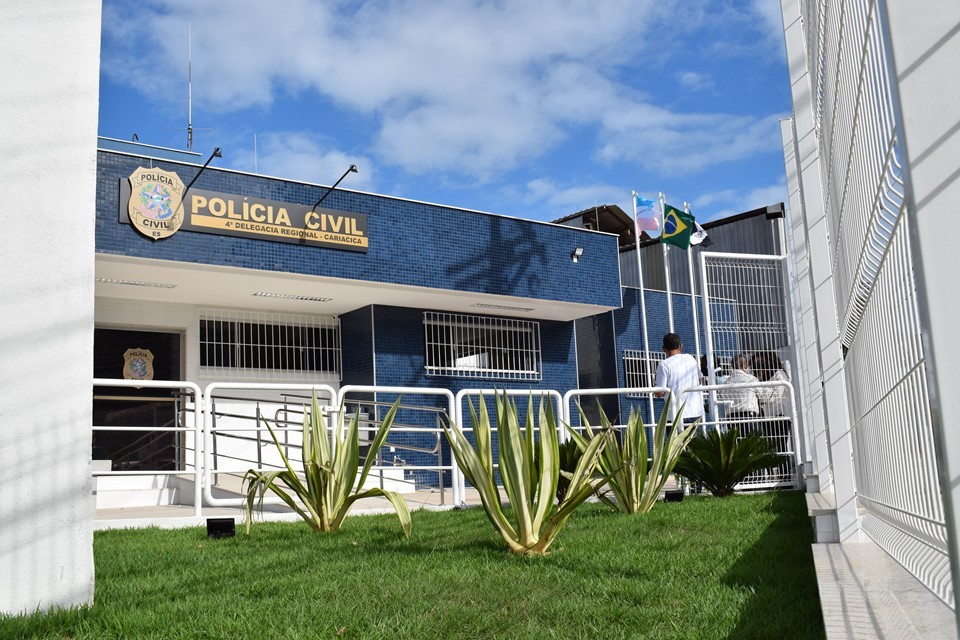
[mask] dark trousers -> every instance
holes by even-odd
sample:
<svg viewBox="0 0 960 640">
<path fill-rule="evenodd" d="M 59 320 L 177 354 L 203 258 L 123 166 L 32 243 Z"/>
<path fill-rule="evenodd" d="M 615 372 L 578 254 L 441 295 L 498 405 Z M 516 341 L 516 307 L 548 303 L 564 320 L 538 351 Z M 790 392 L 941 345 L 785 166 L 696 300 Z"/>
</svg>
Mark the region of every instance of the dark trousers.
<svg viewBox="0 0 960 640">
<path fill-rule="evenodd" d="M 759 416 L 757 413 L 749 412 L 732 412 L 726 415 L 726 419 L 730 428 L 737 428 L 740 435 L 745 436 L 752 432 L 757 431 L 759 427 L 757 420 Z"/>
</svg>

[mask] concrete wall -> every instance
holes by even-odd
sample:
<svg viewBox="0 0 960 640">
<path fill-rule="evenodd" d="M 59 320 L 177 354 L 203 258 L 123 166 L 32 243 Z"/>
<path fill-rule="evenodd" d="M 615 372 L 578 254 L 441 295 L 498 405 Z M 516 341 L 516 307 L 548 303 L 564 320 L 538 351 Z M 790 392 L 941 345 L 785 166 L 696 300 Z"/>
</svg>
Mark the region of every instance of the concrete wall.
<svg viewBox="0 0 960 640">
<path fill-rule="evenodd" d="M 101 2 L 95 0 L 7 0 L 0 5 L 0 51 L 4 81 L 0 86 L 0 122 L 3 153 L 0 162 L 0 217 L 5 223 L 0 243 L 0 421 L 5 431 L 0 447 L 4 464 L 0 476 L 0 612 L 14 613 L 91 603 L 94 589 L 90 466 L 91 444 L 91 376 L 94 294 L 94 226 Z"/>
</svg>

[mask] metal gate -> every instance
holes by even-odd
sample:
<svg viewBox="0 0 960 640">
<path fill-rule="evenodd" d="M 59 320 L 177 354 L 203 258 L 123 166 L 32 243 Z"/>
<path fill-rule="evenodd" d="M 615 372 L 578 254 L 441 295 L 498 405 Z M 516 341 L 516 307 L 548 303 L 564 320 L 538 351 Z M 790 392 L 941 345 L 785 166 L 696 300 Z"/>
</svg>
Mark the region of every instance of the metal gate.
<svg viewBox="0 0 960 640">
<path fill-rule="evenodd" d="M 756 431 L 775 444 L 777 452 L 790 457 L 777 468 L 752 474 L 741 484 L 739 488 L 770 488 L 780 486 L 799 486 L 798 466 L 799 432 L 793 381 L 796 377 L 795 359 L 786 299 L 788 293 L 783 256 L 702 252 L 700 256 L 701 281 L 703 285 L 706 347 L 705 368 L 711 388 L 709 395 L 709 424 L 719 428 L 739 428 L 741 435 Z M 779 385 L 763 385 L 768 382 L 779 382 Z"/>
</svg>

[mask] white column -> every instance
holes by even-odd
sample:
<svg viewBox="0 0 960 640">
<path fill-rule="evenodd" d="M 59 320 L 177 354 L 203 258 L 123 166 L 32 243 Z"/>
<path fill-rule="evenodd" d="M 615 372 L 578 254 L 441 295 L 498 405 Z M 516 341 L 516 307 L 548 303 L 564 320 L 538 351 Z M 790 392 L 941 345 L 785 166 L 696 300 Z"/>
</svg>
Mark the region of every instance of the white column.
<svg viewBox="0 0 960 640">
<path fill-rule="evenodd" d="M 902 146 L 905 151 L 907 213 L 910 229 L 916 281 L 931 411 L 938 456 L 954 589 L 955 611 L 960 611 L 960 568 L 960 540 L 960 395 L 957 391 L 960 360 L 960 333 L 955 322 L 960 313 L 955 264 L 956 246 L 954 239 L 960 231 L 960 85 L 951 79 L 957 78 L 957 64 L 960 58 L 960 4 L 953 0 L 927 0 L 922 6 L 902 0 L 886 0 L 888 38 L 899 101 Z"/>
<path fill-rule="evenodd" d="M 813 106 L 815 97 L 807 64 L 804 29 L 800 16 L 799 0 L 781 0 L 794 114 L 799 193 L 810 266 L 809 277 L 813 297 L 814 321 L 817 343 L 817 361 L 807 363 L 812 397 L 803 399 L 811 409 L 808 413 L 815 436 L 814 447 L 819 449 L 814 472 L 818 474 L 821 492 L 829 491 L 831 476 L 837 511 L 837 539 L 842 542 L 861 540 L 857 511 L 855 481 L 852 460 L 852 435 L 847 414 L 845 383 L 829 242 L 827 212 L 824 205 L 820 151 L 815 129 Z"/>
<path fill-rule="evenodd" d="M 92 540 L 91 451 L 96 165 L 101 4 L 98 0 L 6 0 L 0 4 L 0 58 L 3 62 L 3 81 L 0 85 L 0 116 L 3 152 L 0 162 L 0 216 L 4 223 L 0 241 L 0 423 L 4 431 L 0 448 L 5 469 L 0 492 L 0 613 L 18 613 L 92 603 L 94 582 Z"/>
<path fill-rule="evenodd" d="M 820 451 L 814 449 L 815 438 L 807 418 L 808 406 L 807 401 L 812 395 L 807 382 L 810 378 L 807 365 L 808 355 L 816 362 L 815 324 L 813 320 L 812 297 L 809 281 L 809 267 L 800 193 L 799 172 L 796 156 L 796 144 L 792 117 L 781 120 L 781 135 L 784 151 L 788 196 L 784 220 L 784 250 L 786 254 L 785 266 L 788 278 L 788 313 L 792 327 L 793 347 L 792 363 L 794 388 L 803 402 L 794 402 L 799 423 L 792 426 L 800 438 L 801 448 L 798 454 L 806 472 L 829 464 L 824 438 L 820 438 Z M 808 481 L 808 488 L 819 493 L 819 476 L 814 480 Z M 816 461 L 818 457 L 826 461 L 821 466 Z"/>
</svg>

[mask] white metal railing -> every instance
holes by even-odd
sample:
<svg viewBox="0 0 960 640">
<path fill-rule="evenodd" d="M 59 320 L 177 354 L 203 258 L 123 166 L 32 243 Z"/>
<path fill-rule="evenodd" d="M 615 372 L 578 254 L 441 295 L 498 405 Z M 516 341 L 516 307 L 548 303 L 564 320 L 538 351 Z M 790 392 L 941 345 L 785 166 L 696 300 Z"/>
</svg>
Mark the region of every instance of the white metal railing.
<svg viewBox="0 0 960 640">
<path fill-rule="evenodd" d="M 788 457 L 782 464 L 771 470 L 764 470 L 751 474 L 738 485 L 739 489 L 784 487 L 799 488 L 802 484 L 800 454 L 802 450 L 795 402 L 789 404 L 788 415 L 768 415 L 763 412 L 763 392 L 778 390 L 783 394 L 794 397 L 794 387 L 789 381 L 779 380 L 763 382 L 704 385 L 682 391 L 700 391 L 709 397 L 718 397 L 715 411 L 705 423 L 706 428 L 723 429 L 734 427 L 741 428 L 741 436 L 746 436 L 750 430 L 758 431 L 766 441 L 773 443 L 776 453 Z M 754 418 L 734 417 L 729 411 L 729 401 L 722 399 L 732 391 L 748 392 L 756 395 L 762 411 Z"/>
<path fill-rule="evenodd" d="M 759 415 L 749 421 L 753 428 L 759 431 L 764 439 L 773 443 L 777 453 L 787 456 L 787 460 L 777 468 L 753 473 L 738 485 L 738 489 L 798 488 L 802 485 L 797 454 L 800 449 L 796 413 L 791 407 L 790 416 L 767 416 Z M 587 396 L 620 395 L 630 398 L 642 397 L 662 393 L 673 403 L 673 392 L 667 387 L 634 387 L 629 388 L 580 389 L 567 391 L 563 396 L 564 421 L 568 424 L 573 424 L 574 409 L 570 400 Z M 785 380 L 745 384 L 717 385 L 702 385 L 681 390 L 679 395 L 698 390 L 706 395 L 718 391 L 743 390 L 783 389 L 785 393 L 793 394 L 793 385 Z M 746 423 L 742 418 L 735 419 L 715 413 L 706 413 L 700 424 L 703 429 L 716 429 L 723 430 Z"/>
<path fill-rule="evenodd" d="M 264 440 L 259 435 L 267 430 L 259 418 L 266 403 L 272 406 L 274 411 L 285 406 L 281 393 L 295 391 L 317 394 L 318 401 L 323 403 L 328 421 L 338 394 L 330 385 L 250 383 L 224 382 L 208 384 L 203 393 L 204 418 L 203 429 L 203 496 L 205 504 L 212 506 L 241 506 L 245 500 L 241 497 L 218 497 L 213 494 L 216 483 L 215 475 L 243 474 L 254 465 L 259 469 L 263 469 L 263 446 L 272 452 L 273 446 L 272 438 Z M 302 432 L 302 423 L 290 427 L 288 422 L 274 430 L 283 435 L 288 446 L 299 446 L 298 438 Z M 232 448 L 233 454 L 217 452 L 215 463 L 215 439 L 219 434 L 231 438 L 235 444 Z M 226 395 L 221 392 L 231 392 L 225 401 L 231 405 L 229 412 L 222 406 L 219 414 L 216 406 L 218 395 Z M 225 467 L 220 465 L 220 460 L 233 460 L 243 464 Z M 277 395 L 271 401 L 257 394 L 271 392 Z M 264 504 L 283 504 L 279 499 L 265 498 Z M 222 413 L 225 420 L 218 424 L 218 416 Z M 254 447 L 253 454 L 249 453 L 250 446 Z M 246 399 L 239 394 L 248 394 Z M 279 456 L 273 462 L 279 462 Z"/>
<path fill-rule="evenodd" d="M 167 432 L 184 434 L 184 441 L 177 446 L 184 451 L 192 451 L 194 455 L 192 472 L 183 460 L 177 465 L 183 468 L 172 470 L 94 470 L 92 476 L 166 476 L 193 475 L 193 497 L 194 515 L 201 516 L 202 500 L 202 475 L 203 463 L 200 444 L 202 440 L 202 394 L 200 388 L 192 382 L 180 381 L 156 381 L 94 378 L 93 386 L 129 388 L 134 389 L 167 389 L 192 395 L 193 410 L 183 410 L 191 416 L 193 424 L 179 425 L 179 416 L 177 426 L 169 427 L 117 426 L 93 426 L 93 432 L 120 432 L 124 431 L 143 432 Z M 186 441 L 187 434 L 193 434 L 193 448 Z"/>
<path fill-rule="evenodd" d="M 670 390 L 662 387 L 645 387 L 602 389 L 574 389 L 562 395 L 556 390 L 528 390 L 464 389 L 454 395 L 451 390 L 436 388 L 360 386 L 349 385 L 337 390 L 327 385 L 223 382 L 210 384 L 202 391 L 191 382 L 135 381 L 95 379 L 96 386 L 170 388 L 193 396 L 192 424 L 161 429 L 193 435 L 194 446 L 183 445 L 194 454 L 192 470 L 187 468 L 171 471 L 96 471 L 95 476 L 191 473 L 194 477 L 194 516 L 202 516 L 202 507 L 236 507 L 245 503 L 242 497 L 215 496 L 220 475 L 239 477 L 251 468 L 263 469 L 276 468 L 280 465 L 273 439 L 262 435 L 267 430 L 260 417 L 269 420 L 291 459 L 298 459 L 303 413 L 304 400 L 316 392 L 332 437 L 333 429 L 342 424 L 338 413 L 349 403 L 368 403 L 372 401 L 352 399 L 351 394 L 424 395 L 440 397 L 444 406 L 430 409 L 434 413 L 454 416 L 453 424 L 467 433 L 473 429 L 466 424 L 464 409 L 466 399 L 504 393 L 512 397 L 533 395 L 553 402 L 556 416 L 568 425 L 575 424 L 571 399 L 589 396 L 616 395 L 639 397 L 660 392 L 670 395 Z M 406 465 L 402 468 L 438 471 L 442 490 L 444 472 L 450 473 L 453 505 L 465 503 L 465 480 L 451 455 L 450 464 L 422 465 Z M 438 450 L 447 450 L 439 423 L 433 427 L 412 425 L 394 425 L 399 433 L 420 434 L 429 432 L 435 435 Z M 742 483 L 741 488 L 761 488 L 786 485 L 783 477 L 769 476 L 759 481 Z M 157 431 L 152 427 L 94 427 L 98 430 Z M 725 424 L 723 417 L 715 417 L 704 424 L 721 429 Z M 770 382 L 753 385 L 759 387 L 791 386 L 787 383 Z M 766 437 L 782 442 L 786 438 L 784 433 L 769 433 Z M 281 500 L 268 498 L 263 502 L 268 505 L 282 505 Z M 797 449 L 780 445 L 778 451 L 791 454 Z M 369 429 L 376 429 L 378 419 L 366 420 Z M 684 391 L 710 391 L 712 387 L 704 386 Z M 237 494 L 237 486 L 228 486 L 225 492 Z M 396 467 L 377 464 L 375 470 Z M 568 435 L 561 428 L 560 437 L 564 441 Z M 761 419 L 756 422 L 762 427 L 765 421 Z"/>
<path fill-rule="evenodd" d="M 467 424 L 464 411 L 464 399 L 473 396 L 477 396 L 481 398 L 500 395 L 506 395 L 511 397 L 522 396 L 532 396 L 542 398 L 549 398 L 553 400 L 555 405 L 555 416 L 559 419 L 562 415 L 562 400 L 558 391 L 538 389 L 534 390 L 512 389 L 499 390 L 493 389 L 463 389 L 457 392 L 454 402 L 454 428 L 458 429 L 465 434 L 473 433 L 473 427 Z M 460 495 L 464 495 L 465 489 L 465 479 L 462 473 L 458 472 L 458 484 Z M 558 423 L 558 438 L 564 442 L 569 436 Z M 492 436 L 494 447 L 498 447 L 498 435 L 495 431 Z M 495 463 L 494 468 L 499 469 L 499 464 Z"/>
<path fill-rule="evenodd" d="M 455 415 L 454 394 L 449 389 L 434 388 L 400 387 L 379 386 L 345 385 L 339 390 L 337 398 L 337 406 L 343 406 L 348 395 L 361 393 L 368 394 L 415 395 L 437 396 L 446 400 L 446 408 L 442 410 L 449 416 Z M 404 469 L 437 471 L 440 478 L 439 486 L 441 493 L 441 501 L 443 501 L 443 482 L 442 473 L 446 471 L 450 472 L 453 504 L 458 505 L 463 504 L 463 478 L 452 455 L 450 465 L 443 465 L 441 458 L 436 465 L 406 465 Z M 442 438 L 442 427 L 436 423 L 436 419 L 443 420 L 444 416 L 436 415 L 433 427 L 397 426 L 397 433 L 433 433 L 438 438 Z M 392 427 L 391 433 L 395 432 Z M 384 467 L 374 467 L 379 469 Z"/>
<path fill-rule="evenodd" d="M 704 306 L 707 373 L 711 414 L 718 415 L 722 409 L 717 391 L 735 389 L 736 385 L 716 386 L 723 382 L 746 382 L 754 375 L 753 382 L 790 381 L 798 379 L 797 353 L 794 347 L 793 330 L 786 304 L 789 290 L 785 256 L 777 256 L 708 252 L 701 252 L 700 273 L 704 291 Z M 788 387 L 789 412 L 793 412 L 796 401 L 792 383 Z M 805 451 L 801 442 L 796 445 L 795 452 L 802 455 Z M 800 431 L 797 419 L 793 417 L 794 433 Z"/>
</svg>

